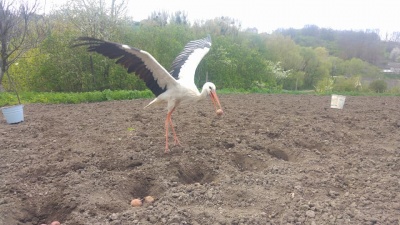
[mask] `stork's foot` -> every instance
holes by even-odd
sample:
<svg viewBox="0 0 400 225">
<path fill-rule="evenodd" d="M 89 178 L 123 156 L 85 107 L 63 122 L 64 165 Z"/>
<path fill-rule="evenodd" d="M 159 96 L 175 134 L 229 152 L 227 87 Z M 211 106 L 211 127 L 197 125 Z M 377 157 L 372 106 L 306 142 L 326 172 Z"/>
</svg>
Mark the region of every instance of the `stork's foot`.
<svg viewBox="0 0 400 225">
<path fill-rule="evenodd" d="M 164 153 L 169 153 L 170 150 L 169 149 L 168 141 L 167 141 L 165 146 L 165 150 Z"/>
<path fill-rule="evenodd" d="M 180 142 L 176 136 L 174 139 L 174 143 L 176 147 L 177 145 L 181 147 L 182 147 L 181 143 Z"/>
<path fill-rule="evenodd" d="M 175 146 L 179 146 L 182 147 L 182 146 L 179 140 L 178 139 L 174 139 L 174 144 Z M 170 151 L 168 143 L 166 143 L 165 150 L 164 152 L 167 153 L 171 152 Z"/>
<path fill-rule="evenodd" d="M 174 138 L 174 144 L 175 146 L 179 146 L 182 147 L 182 145 L 179 140 L 178 138 Z M 169 153 L 170 151 L 168 142 L 166 142 L 165 149 L 164 153 L 165 151 L 165 153 Z"/>
</svg>

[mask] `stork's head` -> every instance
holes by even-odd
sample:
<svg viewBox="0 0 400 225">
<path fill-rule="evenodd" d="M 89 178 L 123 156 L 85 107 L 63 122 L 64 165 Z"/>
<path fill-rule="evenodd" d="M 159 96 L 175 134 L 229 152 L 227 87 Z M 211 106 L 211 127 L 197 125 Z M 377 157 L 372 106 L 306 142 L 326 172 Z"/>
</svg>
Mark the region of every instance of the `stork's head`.
<svg viewBox="0 0 400 225">
<path fill-rule="evenodd" d="M 216 111 L 216 112 L 218 115 L 222 115 L 223 113 L 223 111 L 219 101 L 218 97 L 216 93 L 216 86 L 212 83 L 210 82 L 206 82 L 203 86 L 202 91 L 203 93 L 207 93 L 208 97 L 209 95 L 215 107 Z"/>
</svg>

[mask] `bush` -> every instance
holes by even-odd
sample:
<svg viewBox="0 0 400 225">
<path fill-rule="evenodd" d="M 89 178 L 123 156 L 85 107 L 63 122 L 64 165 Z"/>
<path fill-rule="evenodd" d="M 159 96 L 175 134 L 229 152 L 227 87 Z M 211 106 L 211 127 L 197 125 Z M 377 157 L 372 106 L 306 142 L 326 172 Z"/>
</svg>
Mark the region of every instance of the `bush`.
<svg viewBox="0 0 400 225">
<path fill-rule="evenodd" d="M 397 87 L 393 87 L 393 88 L 389 90 L 389 93 L 395 95 L 399 95 L 400 93 L 400 87 L 396 86 Z"/>
<path fill-rule="evenodd" d="M 360 91 L 361 89 L 361 84 L 360 80 L 361 80 L 359 76 L 354 76 L 349 78 L 341 76 L 340 76 L 335 79 L 333 90 L 333 91 L 342 92 L 353 92 Z"/>
<path fill-rule="evenodd" d="M 372 81 L 369 85 L 369 88 L 373 91 L 377 93 L 382 93 L 386 91 L 387 89 L 387 83 L 383 80 L 374 80 L 376 81 Z"/>
<path fill-rule="evenodd" d="M 315 87 L 315 92 L 319 94 L 322 94 L 331 93 L 333 89 L 334 84 L 334 80 L 331 78 L 329 77 L 327 77 L 319 81 Z"/>
</svg>

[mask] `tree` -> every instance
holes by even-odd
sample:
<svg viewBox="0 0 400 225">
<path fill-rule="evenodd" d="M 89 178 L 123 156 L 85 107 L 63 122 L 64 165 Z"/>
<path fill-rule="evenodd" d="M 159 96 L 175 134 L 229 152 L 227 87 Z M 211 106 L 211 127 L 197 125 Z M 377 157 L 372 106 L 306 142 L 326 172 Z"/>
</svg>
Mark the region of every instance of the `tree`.
<svg viewBox="0 0 400 225">
<path fill-rule="evenodd" d="M 304 65 L 303 58 L 301 54 L 301 49 L 290 37 L 284 36 L 280 34 L 272 34 L 266 41 L 267 50 L 270 56 L 269 60 L 277 62 L 281 62 L 281 65 L 284 70 L 293 70 L 297 71 L 302 70 Z"/>
<path fill-rule="evenodd" d="M 267 50 L 269 54 L 268 59 L 275 62 L 280 62 L 280 67 L 281 65 L 283 71 L 290 71 L 287 77 L 283 83 L 284 88 L 289 89 L 294 89 L 296 90 L 301 87 L 305 83 L 303 81 L 306 75 L 306 67 L 311 65 L 311 58 L 309 62 L 305 57 L 303 49 L 294 42 L 290 37 L 275 33 L 269 37 L 266 41 Z M 311 49 L 310 47 L 311 54 L 314 54 Z"/>
<path fill-rule="evenodd" d="M 167 25 L 169 21 L 170 17 L 169 13 L 166 11 L 157 11 L 159 12 L 153 11 L 149 17 L 148 18 L 146 22 L 149 25 L 157 25 L 163 27 Z"/>
<path fill-rule="evenodd" d="M 68 22 L 73 24 L 80 33 L 79 35 L 93 37 L 107 40 L 120 41 L 120 29 L 126 16 L 127 1 L 123 0 L 114 0 L 110 1 L 102 0 L 71 0 L 63 6 L 60 14 L 61 18 L 67 18 Z M 68 74 L 68 78 L 74 77 L 73 81 L 77 83 L 75 86 L 79 86 L 82 90 L 105 89 L 109 88 L 109 81 L 114 67 L 112 66 L 114 63 L 102 57 L 95 56 L 91 54 L 87 54 L 82 58 L 83 64 L 83 68 L 89 68 L 89 71 L 82 71 L 82 73 L 71 73 L 68 71 L 64 72 Z M 75 55 L 71 57 L 77 58 Z"/>
<path fill-rule="evenodd" d="M 394 62 L 399 62 L 400 60 L 400 49 L 399 47 L 395 47 L 390 53 L 389 59 Z"/>
<path fill-rule="evenodd" d="M 400 41 L 400 32 L 396 31 L 398 32 L 393 32 L 390 36 L 390 38 L 388 33 L 386 36 L 386 40 L 390 42 L 395 42 L 399 43 Z"/>
<path fill-rule="evenodd" d="M 343 61 L 343 62 L 336 65 L 337 76 L 338 75 L 342 75 L 348 77 L 356 76 L 360 76 L 374 78 L 378 77 L 380 74 L 380 69 L 358 58 L 351 58 L 353 59 Z"/>
<path fill-rule="evenodd" d="M 87 36 L 99 38 L 104 39 L 115 39 L 115 32 L 118 25 L 122 18 L 126 16 L 127 1 L 123 0 L 112 0 L 110 5 L 107 5 L 108 1 L 104 0 L 70 0 L 67 4 L 63 5 L 61 12 L 66 16 L 68 20 L 76 26 L 76 28 L 80 30 L 83 36 Z"/>
<path fill-rule="evenodd" d="M 338 42 L 341 54 L 341 57 L 345 59 L 358 58 L 373 64 L 377 64 L 379 62 L 379 58 L 383 53 L 383 48 L 381 43 L 380 36 L 375 32 L 365 32 L 361 31 L 357 32 L 351 31 L 342 31 L 339 37 Z"/>
<path fill-rule="evenodd" d="M 186 12 L 182 11 L 178 11 L 171 15 L 171 20 L 170 22 L 172 23 L 185 25 L 189 25 L 190 23 L 188 19 L 188 16 Z"/>
<path fill-rule="evenodd" d="M 8 70 L 11 64 L 15 63 L 18 59 L 22 57 L 25 52 L 35 47 L 43 38 L 42 32 L 38 23 L 42 18 L 35 13 L 37 9 L 37 0 L 31 5 L 25 2 L 25 3 L 14 4 L 15 1 L 0 0 L 0 42 L 1 46 L 0 51 L 0 92 L 4 91 L 3 82 L 4 75 L 8 73 Z"/>
<path fill-rule="evenodd" d="M 207 20 L 203 25 L 209 32 L 214 34 L 226 36 L 232 35 L 233 36 L 237 36 L 241 27 L 241 23 L 237 20 L 229 17 L 225 17 L 223 16 L 221 17 L 216 17 L 215 19 L 211 20 Z"/>
</svg>

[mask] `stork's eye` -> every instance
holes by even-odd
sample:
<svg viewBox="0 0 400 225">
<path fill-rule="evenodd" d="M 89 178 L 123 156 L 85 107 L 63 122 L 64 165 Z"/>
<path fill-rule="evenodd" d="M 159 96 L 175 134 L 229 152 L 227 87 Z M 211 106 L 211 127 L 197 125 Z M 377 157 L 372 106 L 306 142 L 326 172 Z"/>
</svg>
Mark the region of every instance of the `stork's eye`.
<svg viewBox="0 0 400 225">
<path fill-rule="evenodd" d="M 209 86 L 209 89 L 212 90 L 212 88 L 213 87 Z"/>
</svg>

